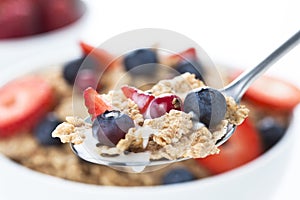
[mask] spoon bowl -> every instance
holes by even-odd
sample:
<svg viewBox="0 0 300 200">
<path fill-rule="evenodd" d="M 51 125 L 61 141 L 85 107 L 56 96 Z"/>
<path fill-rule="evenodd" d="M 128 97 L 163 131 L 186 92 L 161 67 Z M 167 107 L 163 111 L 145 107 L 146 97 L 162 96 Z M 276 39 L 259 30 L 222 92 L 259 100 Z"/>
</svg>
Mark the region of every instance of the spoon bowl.
<svg viewBox="0 0 300 200">
<path fill-rule="evenodd" d="M 116 155 L 112 156 L 102 155 L 97 151 L 98 141 L 93 136 L 91 129 L 87 129 L 84 133 L 85 138 L 82 144 L 76 145 L 71 143 L 71 149 L 77 156 L 86 161 L 97 164 L 108 166 L 117 170 L 132 173 L 150 172 L 156 170 L 160 169 L 170 164 L 190 159 L 190 157 L 186 157 L 172 160 L 167 159 L 151 160 L 148 152 L 133 153 L 133 152 L 124 153 L 120 155 Z M 236 128 L 236 126 L 229 124 L 227 127 L 225 135 L 219 140 L 216 143 L 217 147 L 221 145 L 229 139 L 234 132 Z M 90 119 L 85 120 L 90 122 Z"/>
<path fill-rule="evenodd" d="M 76 145 L 71 143 L 71 148 L 76 155 L 82 159 L 89 162 L 97 164 L 104 165 L 111 167 L 117 170 L 126 172 L 135 173 L 148 172 L 152 171 L 157 170 L 169 164 L 189 159 L 190 158 L 184 158 L 173 160 L 164 159 L 156 160 L 150 160 L 150 154 L 147 152 L 134 153 L 132 152 L 120 154 L 121 155 L 109 156 L 100 154 L 97 150 L 97 146 L 98 142 L 92 135 L 92 129 L 87 129 L 84 134 L 85 138 L 82 144 Z"/>
</svg>

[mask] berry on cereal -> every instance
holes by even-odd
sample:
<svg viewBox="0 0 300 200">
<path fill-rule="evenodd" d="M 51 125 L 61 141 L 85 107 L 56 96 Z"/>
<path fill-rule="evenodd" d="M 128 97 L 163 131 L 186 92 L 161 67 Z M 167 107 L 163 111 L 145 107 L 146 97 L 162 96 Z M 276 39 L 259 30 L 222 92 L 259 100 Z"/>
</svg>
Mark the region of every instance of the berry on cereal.
<svg viewBox="0 0 300 200">
<path fill-rule="evenodd" d="M 124 56 L 124 66 L 126 70 L 135 75 L 148 75 L 154 74 L 157 68 L 156 65 L 157 67 L 158 60 L 156 52 L 150 49 L 138 49 Z"/>
<path fill-rule="evenodd" d="M 148 108 L 148 111 L 147 111 L 150 118 L 156 118 L 161 116 L 167 113 L 171 110 L 173 109 L 176 110 L 182 110 L 182 100 L 177 95 L 173 94 L 163 94 L 154 98 L 151 102 Z"/>
<path fill-rule="evenodd" d="M 111 110 L 113 111 L 106 111 L 102 114 L 97 116 L 97 117 L 93 122 L 92 128 L 93 134 L 93 135 L 99 142 L 99 144 L 109 146 L 114 146 L 122 139 L 124 139 L 126 134 L 130 128 L 134 127 L 134 123 L 132 119 L 127 115 L 116 110 Z"/>
<path fill-rule="evenodd" d="M 90 87 L 88 87 L 88 88 L 84 90 L 83 97 L 84 95 L 85 104 L 88 109 L 89 114 L 93 117 L 91 118 L 94 119 L 99 115 L 100 115 L 106 111 L 112 109 L 111 105 L 110 105 L 98 94 L 96 90 Z"/>
<path fill-rule="evenodd" d="M 18 133 L 32 129 L 40 120 L 52 107 L 54 102 L 54 96 L 52 88 L 45 80 L 39 77 L 35 76 L 27 76 L 10 82 L 0 88 L 0 137 L 10 136 L 11 134 Z"/>
<path fill-rule="evenodd" d="M 135 102 L 140 110 L 140 111 L 142 114 L 145 113 L 148 107 L 151 102 L 155 97 L 151 94 L 140 90 L 134 87 L 126 86 L 122 86 L 122 91 L 127 98 L 129 98 Z"/>
<path fill-rule="evenodd" d="M 196 116 L 199 121 L 200 122 L 204 123 L 207 127 L 215 126 L 219 124 L 224 118 L 227 110 L 227 106 L 225 97 L 218 91 L 214 89 L 210 88 L 202 88 L 188 94 L 185 99 L 184 104 L 184 111 L 186 112 L 190 112 L 192 111 Z"/>
</svg>

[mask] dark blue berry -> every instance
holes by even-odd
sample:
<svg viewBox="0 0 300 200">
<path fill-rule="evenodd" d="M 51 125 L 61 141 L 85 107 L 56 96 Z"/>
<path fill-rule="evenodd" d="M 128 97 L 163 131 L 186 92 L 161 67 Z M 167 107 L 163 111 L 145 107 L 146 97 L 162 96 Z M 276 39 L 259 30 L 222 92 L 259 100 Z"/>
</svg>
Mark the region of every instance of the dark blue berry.
<svg viewBox="0 0 300 200">
<path fill-rule="evenodd" d="M 157 66 L 158 60 L 156 52 L 150 49 L 139 49 L 127 54 L 124 58 L 124 66 L 126 70 L 133 74 L 140 75 L 151 75 L 155 73 Z"/>
<path fill-rule="evenodd" d="M 35 129 L 34 133 L 37 141 L 41 144 L 47 146 L 58 145 L 62 144 L 59 138 L 54 138 L 52 137 L 52 133 L 59 124 L 62 123 L 53 113 L 49 113 L 35 128 Z"/>
<path fill-rule="evenodd" d="M 183 60 L 176 64 L 175 68 L 178 72 L 182 74 L 186 72 L 188 72 L 192 74 L 195 74 L 195 77 L 200 80 L 204 81 L 203 77 L 204 73 L 204 72 L 203 68 L 199 62 L 192 60 Z"/>
<path fill-rule="evenodd" d="M 86 56 L 79 58 L 66 63 L 63 69 L 63 76 L 66 81 L 70 84 L 73 85 L 76 79 L 79 70 L 86 69 L 95 70 L 96 66 L 97 65 L 95 60 L 90 57 L 84 57 Z"/>
<path fill-rule="evenodd" d="M 188 113 L 192 111 L 195 115 L 197 119 L 198 120 L 203 123 L 208 127 L 212 127 L 220 123 L 224 118 L 226 113 L 227 107 L 226 100 L 222 93 L 217 90 L 210 88 L 200 88 L 200 89 L 190 92 L 186 97 L 184 101 L 184 111 Z"/>
<path fill-rule="evenodd" d="M 286 127 L 285 127 L 276 121 L 274 118 L 270 117 L 265 117 L 267 118 L 263 118 L 258 124 L 258 129 L 261 135 L 262 141 L 263 141 L 264 149 L 267 150 L 269 149 L 277 143 L 283 136 L 286 130 Z"/>
<path fill-rule="evenodd" d="M 121 111 L 111 110 L 113 111 L 107 111 L 97 117 L 94 121 L 92 125 L 92 129 L 93 135 L 99 142 L 99 144 L 109 146 L 115 146 L 120 140 L 124 138 L 128 131 L 131 127 L 134 127 L 134 123 L 132 119 L 127 115 L 123 113 L 119 112 Z"/>
<path fill-rule="evenodd" d="M 191 172 L 184 168 L 178 168 L 176 169 L 172 169 L 172 170 L 167 172 L 162 178 L 162 183 L 165 184 L 172 184 L 186 182 L 195 180 L 196 178 Z"/>
<path fill-rule="evenodd" d="M 75 60 L 73 60 L 69 62 L 64 66 L 63 71 L 63 76 L 66 81 L 70 84 L 74 84 L 77 74 L 84 60 L 84 56 L 83 58 L 79 58 Z"/>
</svg>

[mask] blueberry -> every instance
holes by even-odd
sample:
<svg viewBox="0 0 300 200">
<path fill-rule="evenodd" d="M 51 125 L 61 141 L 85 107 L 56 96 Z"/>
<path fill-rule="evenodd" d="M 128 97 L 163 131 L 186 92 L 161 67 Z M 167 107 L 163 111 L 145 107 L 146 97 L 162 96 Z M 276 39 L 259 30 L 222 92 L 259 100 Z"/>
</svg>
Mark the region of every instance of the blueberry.
<svg viewBox="0 0 300 200">
<path fill-rule="evenodd" d="M 220 123 L 224 118 L 226 113 L 227 107 L 226 100 L 222 93 L 217 90 L 210 88 L 200 88 L 200 89 L 190 92 L 186 97 L 184 101 L 184 111 L 188 113 L 192 111 L 195 115 L 198 120 L 203 123 L 208 127 L 212 127 Z"/>
<path fill-rule="evenodd" d="M 286 130 L 286 127 L 277 122 L 276 121 L 274 118 L 270 117 L 264 117 L 258 124 L 258 129 L 261 135 L 262 140 L 264 145 L 264 149 L 267 150 L 269 149 L 277 143 L 283 136 Z"/>
<path fill-rule="evenodd" d="M 195 74 L 196 78 L 200 80 L 204 81 L 203 77 L 204 73 L 203 67 L 201 65 L 198 61 L 192 60 L 183 60 L 176 64 L 175 68 L 178 72 L 182 74 L 186 72 L 188 72 L 192 74 Z"/>
<path fill-rule="evenodd" d="M 109 146 L 114 146 L 123 138 L 124 138 L 128 131 L 131 127 L 134 127 L 134 123 L 132 119 L 127 115 L 116 110 L 111 110 L 113 111 L 107 111 L 97 117 L 94 121 L 92 125 L 92 129 L 93 135 L 99 142 L 99 144 Z"/>
<path fill-rule="evenodd" d="M 53 113 L 49 113 L 39 124 L 35 127 L 34 134 L 38 142 L 43 145 L 47 146 L 58 145 L 62 144 L 59 138 L 53 138 L 51 133 L 52 133 L 57 126 L 61 123 L 62 123 Z"/>
<path fill-rule="evenodd" d="M 138 75 L 151 75 L 155 73 L 157 66 L 158 60 L 156 52 L 150 49 L 139 49 L 127 54 L 124 58 L 124 66 L 126 70 L 133 74 Z"/>
<path fill-rule="evenodd" d="M 165 184 L 172 184 L 186 182 L 191 181 L 196 179 L 196 178 L 191 172 L 184 168 L 176 168 L 178 169 L 173 169 L 165 174 L 162 178 L 162 183 Z"/>
<path fill-rule="evenodd" d="M 84 57 L 86 56 L 79 58 L 78 58 L 69 62 L 64 65 L 63 72 L 63 76 L 66 81 L 71 85 L 73 85 L 76 79 L 78 72 L 82 69 L 86 69 L 95 70 L 96 65 L 97 65 L 95 60 L 89 57 Z"/>
</svg>

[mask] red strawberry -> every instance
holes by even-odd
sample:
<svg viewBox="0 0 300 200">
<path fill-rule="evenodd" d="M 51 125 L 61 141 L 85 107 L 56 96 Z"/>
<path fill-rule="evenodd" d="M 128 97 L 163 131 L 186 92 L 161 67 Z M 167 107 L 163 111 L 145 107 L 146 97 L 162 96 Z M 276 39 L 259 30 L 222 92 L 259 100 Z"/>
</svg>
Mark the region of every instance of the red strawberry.
<svg viewBox="0 0 300 200">
<path fill-rule="evenodd" d="M 90 87 L 88 87 L 88 88 L 84 90 L 83 97 L 84 95 L 85 104 L 88 109 L 89 114 L 91 114 L 92 118 L 92 120 L 96 118 L 99 114 L 100 115 L 106 111 L 112 109 L 112 106 L 105 102 L 102 97 L 98 94 L 96 90 Z"/>
<path fill-rule="evenodd" d="M 243 98 L 249 100 L 252 102 L 259 105 L 263 106 L 267 108 L 274 109 L 281 111 L 291 111 L 296 105 L 300 103 L 300 89 L 294 85 L 286 81 L 274 77 L 264 76 L 254 82 L 252 86 L 247 90 Z"/>
<path fill-rule="evenodd" d="M 119 59 L 115 60 L 114 56 L 108 52 L 103 49 L 97 48 L 94 47 L 84 42 L 80 42 L 80 45 L 82 50 L 85 55 L 89 55 L 93 56 L 99 63 L 99 67 L 100 66 L 102 70 L 103 68 L 112 69 L 117 66 L 121 66 L 120 64 L 121 60 Z"/>
<path fill-rule="evenodd" d="M 254 82 L 246 92 L 243 99 L 247 100 L 256 105 L 259 105 L 265 108 L 278 111 L 289 112 L 296 106 L 300 103 L 300 88 L 285 80 L 275 77 L 264 75 Z M 235 70 L 235 72 L 230 75 L 230 80 L 233 80 L 239 76 L 243 71 L 241 70 Z"/>
<path fill-rule="evenodd" d="M 171 110 L 173 109 L 176 110 L 182 110 L 182 100 L 177 95 L 173 94 L 164 94 L 156 97 L 151 102 L 148 108 L 147 113 L 149 112 L 149 117 L 152 118 L 156 118 L 161 116 L 167 113 Z"/>
<path fill-rule="evenodd" d="M 31 0 L 0 0 L 0 38 L 9 38 L 25 36 L 35 34 L 39 32 L 39 22 L 38 9 L 36 4 Z"/>
<path fill-rule="evenodd" d="M 196 60 L 197 58 L 196 49 L 192 47 L 190 48 L 189 48 L 177 54 L 172 55 L 166 58 L 167 61 L 165 62 L 168 64 L 171 66 L 172 66 L 181 61 L 186 59 L 189 60 Z"/>
<path fill-rule="evenodd" d="M 204 166 L 206 168 L 213 174 L 218 174 L 233 169 L 242 165 L 254 159 L 259 156 L 262 152 L 262 143 L 259 134 L 249 119 L 247 118 L 242 125 L 238 126 L 237 129 L 230 139 L 220 147 L 220 153 L 215 155 L 207 156 L 209 157 L 197 159 L 200 165 Z"/>
<path fill-rule="evenodd" d="M 28 76 L 13 81 L 8 83 L 0 88 L 0 137 L 10 136 L 15 133 L 25 131 L 30 129 L 37 124 L 40 119 L 50 110 L 54 102 L 54 95 L 52 89 L 49 84 L 39 77 L 33 76 Z"/>
<path fill-rule="evenodd" d="M 134 87 L 126 86 L 124 86 L 121 88 L 123 92 L 126 97 L 131 99 L 132 100 L 137 104 L 140 111 L 143 115 L 147 109 L 152 100 L 155 98 L 154 96 L 150 94 L 140 90 Z"/>
<path fill-rule="evenodd" d="M 55 29 L 60 28 L 71 23 L 75 21 L 81 17 L 84 11 L 84 7 L 83 9 L 82 4 L 79 0 L 39 0 L 39 3 L 41 11 L 41 15 L 43 26 L 43 31 L 50 31 Z"/>
<path fill-rule="evenodd" d="M 175 54 L 169 57 L 172 59 L 179 60 L 177 61 L 184 59 L 195 59 L 197 57 L 196 54 L 196 49 L 192 47 L 190 48 L 189 48 L 177 54 Z"/>
</svg>

